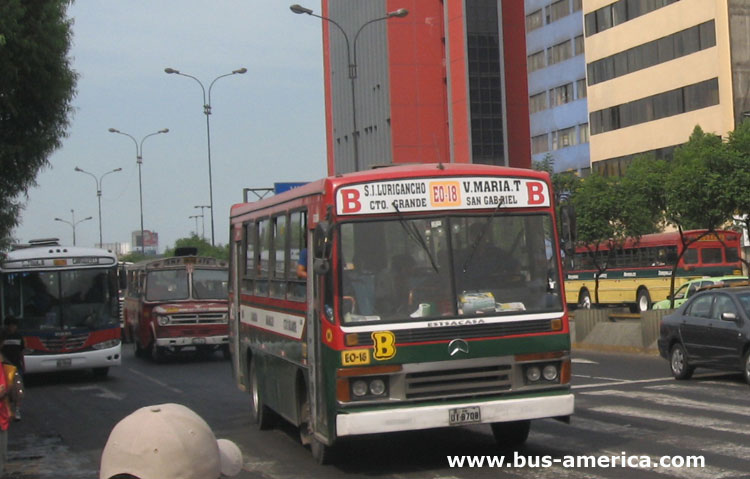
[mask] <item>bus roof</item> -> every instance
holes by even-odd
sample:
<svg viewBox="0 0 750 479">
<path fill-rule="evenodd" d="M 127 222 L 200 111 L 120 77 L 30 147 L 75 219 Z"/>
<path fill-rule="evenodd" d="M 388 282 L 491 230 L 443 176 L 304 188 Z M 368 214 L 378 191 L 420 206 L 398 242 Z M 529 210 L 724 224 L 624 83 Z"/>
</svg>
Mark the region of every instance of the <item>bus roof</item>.
<svg viewBox="0 0 750 479">
<path fill-rule="evenodd" d="M 103 249 L 55 245 L 26 247 L 9 252 L 0 265 L 0 269 L 9 270 L 74 268 L 85 266 L 92 267 L 117 265 L 117 256 L 113 252 Z"/>
<path fill-rule="evenodd" d="M 429 178 L 445 176 L 500 176 L 529 178 L 548 182 L 550 176 L 545 172 L 533 170 L 489 165 L 449 163 L 433 163 L 431 164 L 413 164 L 384 167 L 327 177 L 287 191 L 271 197 L 248 203 L 239 203 L 232 206 L 230 217 L 236 217 L 248 212 L 271 207 L 296 198 L 322 194 L 331 194 L 341 186 L 371 182 L 412 178 Z"/>
</svg>

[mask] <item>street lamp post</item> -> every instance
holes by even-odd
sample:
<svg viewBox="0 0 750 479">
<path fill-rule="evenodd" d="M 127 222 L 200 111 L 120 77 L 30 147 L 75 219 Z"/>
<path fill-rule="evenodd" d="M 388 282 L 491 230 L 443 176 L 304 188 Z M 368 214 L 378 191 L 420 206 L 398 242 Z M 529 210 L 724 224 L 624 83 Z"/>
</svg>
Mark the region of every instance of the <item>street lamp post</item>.
<svg viewBox="0 0 750 479">
<path fill-rule="evenodd" d="M 202 239 L 206 240 L 205 239 L 205 222 L 204 209 L 208 208 L 209 209 L 212 207 L 209 205 L 195 205 L 194 208 L 199 208 L 201 209 L 202 227 Z M 197 229 L 196 231 L 196 236 L 197 234 Z"/>
<path fill-rule="evenodd" d="M 211 100 L 211 91 L 214 84 L 218 79 L 237 74 L 243 74 L 247 72 L 247 69 L 243 67 L 226 74 L 216 77 L 210 84 L 207 92 L 202 82 L 197 78 L 191 75 L 183 73 L 178 70 L 169 67 L 164 69 L 165 73 L 170 74 L 174 74 L 190 78 L 196 81 L 201 87 L 203 95 L 203 107 L 206 118 L 207 143 L 208 161 L 209 191 L 211 224 L 212 246 L 215 246 L 215 234 L 214 225 L 213 202 L 211 153 L 210 128 Z"/>
<path fill-rule="evenodd" d="M 68 221 L 57 217 L 53 220 L 66 223 L 72 227 L 73 241 L 73 246 L 76 246 L 76 226 L 81 223 L 85 221 L 93 219 L 94 218 L 90 216 L 85 218 L 78 221 L 75 220 L 74 210 L 71 208 L 72 221 Z"/>
<path fill-rule="evenodd" d="M 138 167 L 139 179 L 139 188 L 140 210 L 141 254 L 145 254 L 144 239 L 143 209 L 142 188 L 142 177 L 141 173 L 142 157 L 143 144 L 146 138 L 159 134 L 168 133 L 169 129 L 165 128 L 149 134 L 143 137 L 139 143 L 136 138 L 129 134 L 118 130 L 114 128 L 109 128 L 109 132 L 126 136 L 133 140 L 136 147 L 136 155 Z"/>
<path fill-rule="evenodd" d="M 351 90 L 352 120 L 352 131 L 355 171 L 360 171 L 360 166 L 356 106 L 355 81 L 357 77 L 357 41 L 361 32 L 366 26 L 375 22 L 386 20 L 395 17 L 402 18 L 408 15 L 408 10 L 403 8 L 385 14 L 385 16 L 376 18 L 368 21 L 361 25 L 354 36 L 353 48 L 350 51 L 350 42 L 349 37 L 343 27 L 333 19 L 315 14 L 312 10 L 296 4 L 290 6 L 290 10 L 296 14 L 306 14 L 329 22 L 338 28 L 344 37 L 346 46 L 346 51 L 348 66 L 348 75 L 350 80 Z"/>
<path fill-rule="evenodd" d="M 202 218 L 203 217 L 202 213 L 201 215 L 191 215 L 190 214 L 189 219 L 195 219 L 195 235 L 198 236 L 198 218 Z"/>
<path fill-rule="evenodd" d="M 101 248 L 103 244 L 102 233 L 102 226 L 101 203 L 102 189 L 101 187 L 103 179 L 108 174 L 117 172 L 122 171 L 122 168 L 117 168 L 110 171 L 106 172 L 97 178 L 97 176 L 76 166 L 74 170 L 91 176 L 95 180 L 97 189 L 98 207 L 99 229 L 99 240 L 100 238 L 99 247 Z"/>
</svg>

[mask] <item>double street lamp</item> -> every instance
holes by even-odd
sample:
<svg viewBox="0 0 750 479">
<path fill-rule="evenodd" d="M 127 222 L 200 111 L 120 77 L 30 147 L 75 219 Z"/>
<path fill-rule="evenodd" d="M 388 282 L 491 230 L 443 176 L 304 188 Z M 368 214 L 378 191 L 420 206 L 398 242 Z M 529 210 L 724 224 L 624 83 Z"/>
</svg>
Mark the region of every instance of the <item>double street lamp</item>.
<svg viewBox="0 0 750 479">
<path fill-rule="evenodd" d="M 354 35 L 353 47 L 350 51 L 350 42 L 349 37 L 343 27 L 333 19 L 315 14 L 312 10 L 296 4 L 290 6 L 290 10 L 296 14 L 306 14 L 328 22 L 337 27 L 344 37 L 346 46 L 346 51 L 348 66 L 348 75 L 350 80 L 351 88 L 352 124 L 352 132 L 354 156 L 355 171 L 360 171 L 359 148 L 358 142 L 359 136 L 357 126 L 356 107 L 355 81 L 357 77 L 357 41 L 362 30 L 367 26 L 375 22 L 386 20 L 393 18 L 402 18 L 408 16 L 408 10 L 403 8 L 385 14 L 385 16 L 376 18 L 368 21 L 361 25 Z"/>
<path fill-rule="evenodd" d="M 209 205 L 195 205 L 194 208 L 199 208 L 201 209 L 201 213 L 200 217 L 202 218 L 202 234 L 201 238 L 205 240 L 205 215 L 204 211 L 205 209 L 209 209 L 212 207 Z M 197 234 L 197 228 L 196 230 L 196 236 Z"/>
<path fill-rule="evenodd" d="M 211 97 L 211 91 L 214 84 L 218 79 L 237 74 L 243 74 L 248 71 L 245 67 L 235 70 L 230 73 L 218 76 L 211 82 L 207 91 L 202 82 L 197 78 L 191 75 L 183 73 L 178 70 L 169 67 L 164 69 L 165 73 L 170 74 L 174 74 L 190 78 L 196 81 L 201 87 L 203 95 L 203 107 L 206 118 L 207 143 L 208 159 L 209 193 L 210 205 L 211 227 L 211 245 L 215 246 L 214 216 L 212 182 L 211 150 L 210 131 Z"/>
<path fill-rule="evenodd" d="M 191 215 L 190 214 L 189 219 L 195 219 L 195 235 L 197 238 L 198 234 L 198 218 L 203 218 L 203 217 L 202 213 L 201 215 Z"/>
<path fill-rule="evenodd" d="M 110 171 L 106 172 L 97 178 L 97 176 L 76 166 L 74 171 L 79 172 L 86 174 L 90 176 L 94 179 L 96 183 L 98 203 L 99 232 L 99 247 L 101 248 L 103 244 L 102 233 L 102 226 L 101 203 L 102 189 L 101 187 L 103 178 L 109 174 L 117 172 L 122 171 L 122 168 L 117 168 Z"/>
<path fill-rule="evenodd" d="M 74 211 L 75 210 L 71 209 L 72 221 L 68 221 L 60 218 L 54 218 L 55 221 L 59 221 L 67 224 L 71 226 L 73 234 L 73 246 L 77 245 L 76 244 L 76 226 L 80 223 L 89 220 L 94 219 L 90 216 L 80 220 L 76 221 Z"/>
<path fill-rule="evenodd" d="M 118 130 L 114 128 L 109 128 L 109 132 L 126 136 L 133 140 L 136 147 L 136 155 L 138 167 L 139 181 L 140 216 L 140 230 L 141 254 L 145 254 L 144 241 L 143 209 L 142 188 L 142 179 L 141 170 L 142 160 L 143 142 L 148 138 L 152 136 L 169 132 L 168 127 L 149 134 L 143 137 L 139 143 L 136 138 L 129 134 Z"/>
</svg>

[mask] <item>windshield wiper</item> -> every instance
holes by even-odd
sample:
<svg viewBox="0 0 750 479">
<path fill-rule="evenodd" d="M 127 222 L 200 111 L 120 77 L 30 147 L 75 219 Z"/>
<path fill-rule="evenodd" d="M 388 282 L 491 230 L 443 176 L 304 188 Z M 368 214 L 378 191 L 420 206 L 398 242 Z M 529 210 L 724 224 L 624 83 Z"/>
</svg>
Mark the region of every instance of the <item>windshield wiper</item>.
<svg viewBox="0 0 750 479">
<path fill-rule="evenodd" d="M 409 237 L 417 243 L 427 255 L 433 268 L 437 274 L 440 272 L 432 253 L 426 243 L 426 242 L 420 233 L 417 227 L 413 223 L 410 228 L 405 219 L 398 207 L 395 200 L 392 205 L 396 211 L 401 225 Z"/>
<path fill-rule="evenodd" d="M 484 224 L 480 233 L 476 239 L 467 257 L 462 266 L 462 272 L 466 274 L 468 266 L 472 259 L 476 250 L 481 242 L 482 239 L 486 233 L 492 220 L 493 220 L 500 208 L 503 203 L 498 201 L 498 204 L 495 208 L 492 213 L 487 219 Z"/>
</svg>

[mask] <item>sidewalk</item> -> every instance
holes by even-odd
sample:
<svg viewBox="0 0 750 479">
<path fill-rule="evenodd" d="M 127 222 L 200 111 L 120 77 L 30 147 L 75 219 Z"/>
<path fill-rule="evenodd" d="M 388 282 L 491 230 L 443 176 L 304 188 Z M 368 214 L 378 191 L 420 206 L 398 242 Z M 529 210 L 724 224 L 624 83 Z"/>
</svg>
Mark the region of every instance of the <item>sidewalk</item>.
<svg viewBox="0 0 750 479">
<path fill-rule="evenodd" d="M 606 351 L 658 355 L 657 341 L 659 334 L 659 320 L 671 310 L 654 310 L 646 311 L 640 314 L 630 314 L 618 309 L 605 308 L 603 309 L 581 309 L 570 312 L 571 340 L 574 349 L 589 349 Z"/>
</svg>

